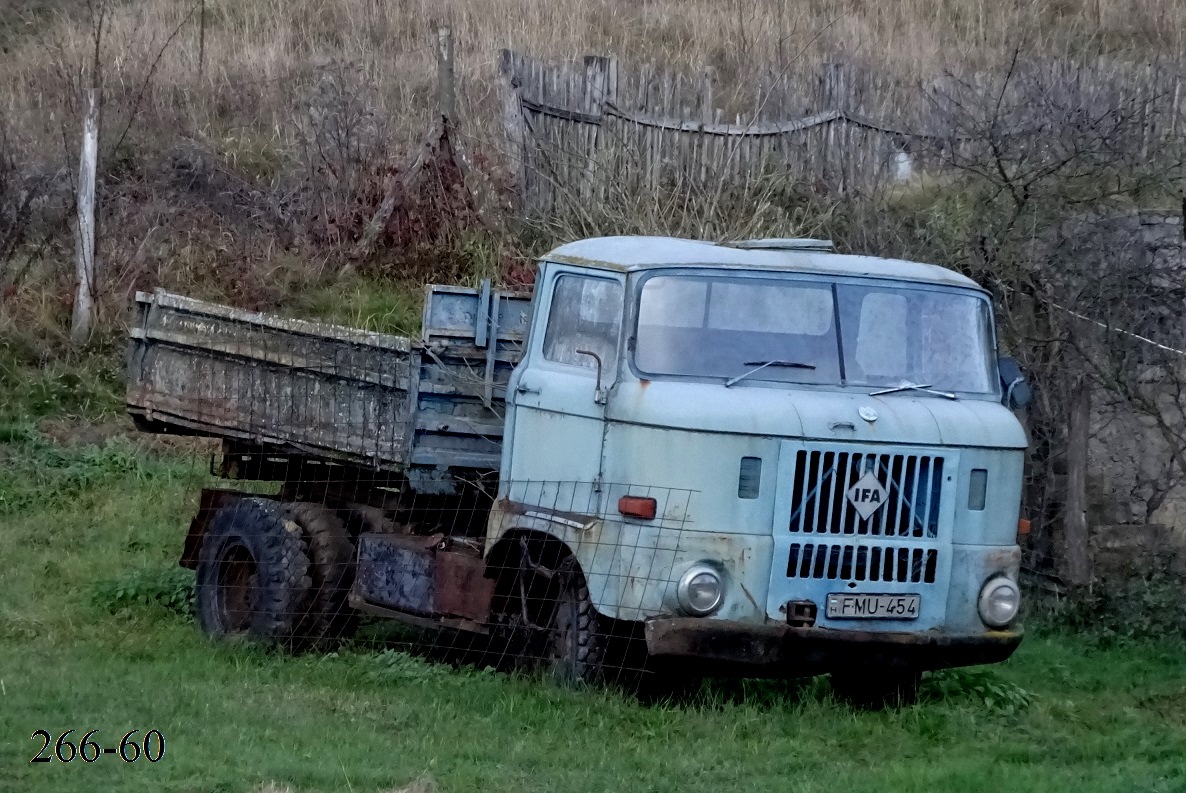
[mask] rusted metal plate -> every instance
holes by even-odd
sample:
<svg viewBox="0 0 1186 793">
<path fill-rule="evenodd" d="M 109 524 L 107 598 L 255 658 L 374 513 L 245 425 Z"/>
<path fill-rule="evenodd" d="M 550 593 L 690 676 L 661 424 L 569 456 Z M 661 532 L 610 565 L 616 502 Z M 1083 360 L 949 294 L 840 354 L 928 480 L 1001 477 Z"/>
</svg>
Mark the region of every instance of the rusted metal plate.
<svg viewBox="0 0 1186 793">
<path fill-rule="evenodd" d="M 724 620 L 679 617 L 648 620 L 644 626 L 648 652 L 654 656 L 669 659 L 693 659 L 695 663 L 721 672 L 738 671 L 768 675 L 810 674 L 856 667 L 868 669 L 885 668 L 931 669 L 999 662 L 1008 658 L 1022 641 L 1021 631 L 988 631 L 972 634 L 947 634 L 935 631 L 913 633 L 835 630 L 774 624 L 750 624 Z"/>
<path fill-rule="evenodd" d="M 452 551 L 443 547 L 447 541 L 440 534 L 427 536 L 388 535 L 364 533 L 359 538 L 359 555 L 354 594 L 363 601 L 396 610 L 427 617 L 456 617 L 480 623 L 487 619 L 495 582 L 484 577 L 485 562 L 471 551 Z"/>
<path fill-rule="evenodd" d="M 365 534 L 359 536 L 358 549 L 358 563 L 354 587 L 355 593 L 365 601 L 411 613 L 427 616 L 434 614 L 434 559 L 433 546 L 439 541 L 435 537 Z"/>
<path fill-rule="evenodd" d="M 496 581 L 485 577 L 486 565 L 484 560 L 474 555 L 457 552 L 443 552 L 438 554 L 434 580 L 437 611 L 442 614 L 461 617 L 480 622 L 487 619 Z"/>
</svg>

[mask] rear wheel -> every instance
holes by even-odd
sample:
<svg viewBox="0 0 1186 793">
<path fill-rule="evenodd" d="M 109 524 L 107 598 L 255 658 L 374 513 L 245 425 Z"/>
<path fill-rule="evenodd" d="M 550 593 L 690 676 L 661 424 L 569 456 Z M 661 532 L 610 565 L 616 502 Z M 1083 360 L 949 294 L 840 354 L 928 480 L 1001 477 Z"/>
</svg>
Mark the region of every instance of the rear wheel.
<svg viewBox="0 0 1186 793">
<path fill-rule="evenodd" d="M 837 697 L 860 709 L 877 709 L 907 706 L 915 703 L 918 699 L 921 682 L 921 672 L 916 670 L 886 670 L 882 671 L 848 671 L 831 673 L 830 680 L 833 692 Z"/>
<path fill-rule="evenodd" d="M 283 505 L 286 517 L 301 527 L 310 564 L 309 571 L 311 583 L 304 614 L 298 626 L 298 632 L 305 645 L 317 649 L 328 649 L 354 634 L 357 628 L 359 614 L 348 605 L 348 595 L 354 581 L 355 563 L 355 546 L 345 525 L 334 510 L 322 504 L 309 502 L 296 502 Z"/>
<path fill-rule="evenodd" d="M 282 507 L 269 499 L 243 498 L 224 506 L 213 518 L 203 538 L 197 566 L 196 595 L 199 624 L 206 634 L 214 638 L 244 637 L 291 649 L 299 645 L 299 621 L 310 586 L 309 568 L 300 527 L 286 516 Z"/>
</svg>

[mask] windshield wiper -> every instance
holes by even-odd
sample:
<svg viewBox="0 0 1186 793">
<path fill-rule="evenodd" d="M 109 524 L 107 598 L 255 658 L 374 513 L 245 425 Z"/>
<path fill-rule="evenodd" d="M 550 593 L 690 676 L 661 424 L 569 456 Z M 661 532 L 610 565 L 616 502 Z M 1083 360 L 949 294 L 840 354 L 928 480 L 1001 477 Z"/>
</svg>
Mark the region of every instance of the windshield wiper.
<svg viewBox="0 0 1186 793">
<path fill-rule="evenodd" d="M 812 370 L 817 369 L 815 365 L 809 363 L 781 360 L 777 360 L 765 361 L 746 361 L 743 365 L 757 367 L 727 381 L 724 385 L 727 388 L 769 366 Z"/>
<path fill-rule="evenodd" d="M 949 392 L 934 390 L 930 388 L 931 384 L 919 384 L 907 382 L 903 382 L 898 386 L 877 391 L 871 392 L 870 396 L 878 396 L 892 394 L 910 390 L 919 391 L 939 396 L 951 400 L 957 400 L 956 394 Z"/>
</svg>

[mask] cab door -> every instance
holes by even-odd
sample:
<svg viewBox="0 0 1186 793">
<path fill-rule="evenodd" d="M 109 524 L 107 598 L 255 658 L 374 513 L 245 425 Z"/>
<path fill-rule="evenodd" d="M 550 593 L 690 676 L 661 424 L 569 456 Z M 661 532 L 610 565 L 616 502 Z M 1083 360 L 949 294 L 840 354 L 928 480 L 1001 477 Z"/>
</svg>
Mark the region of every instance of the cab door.
<svg viewBox="0 0 1186 793">
<path fill-rule="evenodd" d="M 606 396 L 616 377 L 622 321 L 624 278 L 618 274 L 550 264 L 545 265 L 526 355 L 509 380 L 507 391 L 507 416 L 501 474 L 504 492 L 516 492 L 516 499 L 560 510 L 588 513 L 596 509 L 595 496 L 601 480 Z"/>
</svg>

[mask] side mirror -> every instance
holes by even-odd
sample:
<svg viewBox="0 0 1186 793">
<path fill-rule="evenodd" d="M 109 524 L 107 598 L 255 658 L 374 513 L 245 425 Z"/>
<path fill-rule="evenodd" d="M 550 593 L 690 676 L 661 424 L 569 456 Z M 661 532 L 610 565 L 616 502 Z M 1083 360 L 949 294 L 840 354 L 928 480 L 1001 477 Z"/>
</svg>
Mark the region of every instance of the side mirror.
<svg viewBox="0 0 1186 793">
<path fill-rule="evenodd" d="M 1003 397 L 1002 401 L 1010 410 L 1018 410 L 1029 405 L 1032 398 L 1032 390 L 1019 363 L 1013 357 L 1003 357 L 998 360 L 998 367 L 1002 388 Z"/>
</svg>

